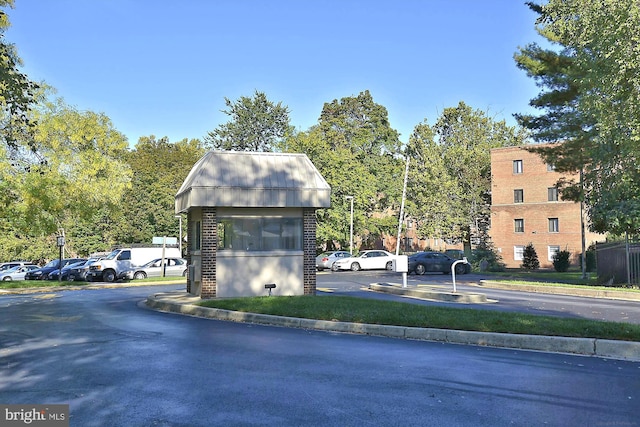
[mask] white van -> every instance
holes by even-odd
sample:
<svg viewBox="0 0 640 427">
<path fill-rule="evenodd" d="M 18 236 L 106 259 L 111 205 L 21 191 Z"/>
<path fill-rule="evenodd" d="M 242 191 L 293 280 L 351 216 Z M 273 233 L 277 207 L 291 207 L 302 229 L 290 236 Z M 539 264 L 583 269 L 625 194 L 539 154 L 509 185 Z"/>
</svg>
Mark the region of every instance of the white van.
<svg viewBox="0 0 640 427">
<path fill-rule="evenodd" d="M 115 249 L 103 259 L 90 265 L 87 277 L 88 281 L 98 281 L 113 282 L 121 278 L 125 278 L 128 271 L 136 267 L 140 267 L 150 261 L 160 258 L 181 258 L 181 254 L 179 248 L 161 247 L 132 247 Z"/>
</svg>

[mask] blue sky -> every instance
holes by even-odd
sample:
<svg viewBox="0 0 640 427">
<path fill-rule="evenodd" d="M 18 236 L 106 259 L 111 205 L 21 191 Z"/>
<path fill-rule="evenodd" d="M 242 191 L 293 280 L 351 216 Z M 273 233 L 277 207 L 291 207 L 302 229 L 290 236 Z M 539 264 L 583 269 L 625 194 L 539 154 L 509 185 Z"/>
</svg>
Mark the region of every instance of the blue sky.
<svg viewBox="0 0 640 427">
<path fill-rule="evenodd" d="M 404 143 L 416 125 L 424 120 L 433 125 L 444 108 L 456 106 L 460 100 L 514 126 L 512 114 L 532 111 L 527 102 L 539 92 L 533 81 L 514 65 L 513 56 L 519 46 L 541 41 L 534 28 L 536 15 L 520 0 L 180 0 L 15 0 L 15 8 L 7 10 L 12 25 L 5 38 L 16 45 L 30 79 L 49 83 L 70 104 L 80 109 L 105 113 L 134 146 L 140 136 L 169 137 L 171 142 L 186 138 L 200 138 L 230 118 L 222 112 L 225 97 L 234 100 L 262 90 L 272 102 L 280 102 L 289 107 L 291 124 L 303 131 L 316 124 L 324 103 L 369 90 L 375 101 L 388 109 L 391 126 L 400 132 Z"/>
</svg>

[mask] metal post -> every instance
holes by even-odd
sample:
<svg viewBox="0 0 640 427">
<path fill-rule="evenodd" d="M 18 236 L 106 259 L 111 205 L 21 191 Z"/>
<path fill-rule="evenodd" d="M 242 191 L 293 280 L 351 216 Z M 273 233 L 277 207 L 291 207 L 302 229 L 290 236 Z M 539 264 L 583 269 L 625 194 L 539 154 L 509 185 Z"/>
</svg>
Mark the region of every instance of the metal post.
<svg viewBox="0 0 640 427">
<path fill-rule="evenodd" d="M 582 251 L 581 258 L 581 267 L 582 279 L 587 279 L 586 266 L 586 238 L 585 233 L 584 210 L 584 203 L 583 174 L 583 170 L 581 167 L 580 172 L 580 185 L 581 189 L 580 200 L 580 216 L 581 238 L 581 247 Z"/>
<path fill-rule="evenodd" d="M 58 231 L 58 235 L 56 241 L 57 245 L 59 248 L 59 282 L 61 282 L 62 274 L 62 265 L 63 253 L 65 242 L 65 238 L 64 229 L 60 228 Z"/>
<path fill-rule="evenodd" d="M 177 215 L 174 217 L 179 219 L 179 242 L 178 240 L 179 245 L 179 249 L 181 256 L 182 257 L 183 257 L 182 248 L 182 217 L 181 215 Z"/>
<path fill-rule="evenodd" d="M 350 254 L 353 255 L 353 210 L 354 196 L 345 196 L 346 200 L 350 200 Z"/>
<path fill-rule="evenodd" d="M 410 157 L 407 154 L 406 162 L 402 196 L 400 213 L 399 216 L 399 222 L 397 240 L 396 245 L 396 249 L 395 253 L 396 257 L 399 255 L 400 241 L 401 237 L 402 225 L 404 218 L 404 208 L 406 196 L 406 191 L 408 178 L 409 164 Z M 403 272 L 403 288 L 407 288 L 407 272 Z"/>
</svg>

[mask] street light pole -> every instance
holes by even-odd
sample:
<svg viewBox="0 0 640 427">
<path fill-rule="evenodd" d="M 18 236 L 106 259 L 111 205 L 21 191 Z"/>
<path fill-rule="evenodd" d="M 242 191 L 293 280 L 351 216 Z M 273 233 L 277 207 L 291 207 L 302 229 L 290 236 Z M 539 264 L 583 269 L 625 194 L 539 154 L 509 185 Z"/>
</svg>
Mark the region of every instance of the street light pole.
<svg viewBox="0 0 640 427">
<path fill-rule="evenodd" d="M 350 252 L 353 256 L 353 210 L 354 196 L 345 196 L 346 200 L 350 200 Z"/>
<path fill-rule="evenodd" d="M 181 215 L 177 215 L 174 217 L 179 219 L 179 242 L 178 240 L 179 246 L 179 250 L 182 258 L 183 254 L 182 253 L 182 217 Z"/>
</svg>

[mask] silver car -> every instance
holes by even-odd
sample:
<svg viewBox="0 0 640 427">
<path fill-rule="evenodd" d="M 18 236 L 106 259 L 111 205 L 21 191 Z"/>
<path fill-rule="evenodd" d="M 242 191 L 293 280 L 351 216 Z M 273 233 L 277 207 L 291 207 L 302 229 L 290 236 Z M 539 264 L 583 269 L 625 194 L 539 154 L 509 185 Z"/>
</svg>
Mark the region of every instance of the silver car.
<svg viewBox="0 0 640 427">
<path fill-rule="evenodd" d="M 129 279 L 134 279 L 138 280 L 147 278 L 148 277 L 163 277 L 163 268 L 164 270 L 164 276 L 168 277 L 171 276 L 180 276 L 185 277 L 187 272 L 187 261 L 182 258 L 164 258 L 164 267 L 162 264 L 162 259 L 155 259 L 140 267 L 135 268 L 126 272 L 126 277 Z"/>
<path fill-rule="evenodd" d="M 4 281 L 21 280 L 25 280 L 25 276 L 28 271 L 34 270 L 40 267 L 36 265 L 19 265 L 1 272 L 0 275 L 0 280 Z"/>
<path fill-rule="evenodd" d="M 340 259 L 347 258 L 351 256 L 350 252 L 344 251 L 334 251 L 330 252 L 325 252 L 321 254 L 316 257 L 316 268 L 319 272 L 325 269 L 331 269 L 334 262 Z"/>
</svg>

